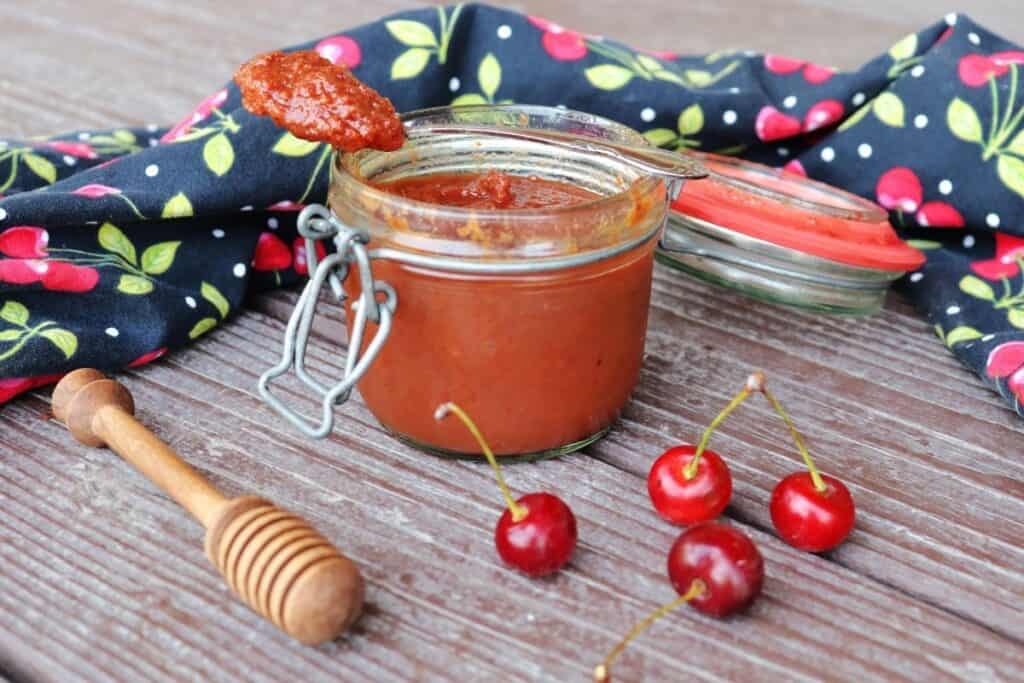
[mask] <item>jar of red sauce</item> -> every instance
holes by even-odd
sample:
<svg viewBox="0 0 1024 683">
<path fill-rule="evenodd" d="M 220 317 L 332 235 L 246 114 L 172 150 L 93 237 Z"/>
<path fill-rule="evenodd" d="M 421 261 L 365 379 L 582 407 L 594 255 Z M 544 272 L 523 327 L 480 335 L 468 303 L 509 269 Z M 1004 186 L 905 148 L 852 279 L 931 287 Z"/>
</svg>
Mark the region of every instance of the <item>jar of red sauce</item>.
<svg viewBox="0 0 1024 683">
<path fill-rule="evenodd" d="M 461 123 L 566 132 L 637 146 L 644 140 L 631 129 L 588 114 L 546 107 L 485 106 L 428 110 L 405 116 L 407 143 L 396 152 L 364 151 L 336 156 L 329 191 L 329 210 L 309 206 L 299 220 L 307 236 L 331 235 L 338 250 L 318 267 L 292 316 L 283 361 L 261 380 L 261 393 L 296 425 L 315 437 L 330 433 L 333 406 L 346 398 L 356 383 L 371 413 L 394 435 L 423 449 L 453 456 L 479 453 L 473 437 L 456 422 L 434 420 L 435 408 L 446 401 L 457 401 L 480 425 L 497 455 L 533 458 L 573 452 L 600 438 L 615 421 L 636 383 L 643 357 L 655 247 L 665 221 L 670 192 L 661 178 L 646 175 L 621 159 L 522 140 L 476 134 L 433 134 L 432 127 Z M 301 362 L 319 287 L 332 279 L 336 294 L 344 294 L 350 343 L 345 379 L 331 390 L 309 376 Z M 430 200 L 458 190 L 458 179 L 496 171 L 513 176 L 520 184 L 512 189 L 528 208 L 452 206 Z M 314 427 L 270 394 L 268 382 L 294 365 L 297 375 L 324 396 L 320 426 Z M 395 192 L 400 186 L 418 188 L 415 199 Z"/>
</svg>

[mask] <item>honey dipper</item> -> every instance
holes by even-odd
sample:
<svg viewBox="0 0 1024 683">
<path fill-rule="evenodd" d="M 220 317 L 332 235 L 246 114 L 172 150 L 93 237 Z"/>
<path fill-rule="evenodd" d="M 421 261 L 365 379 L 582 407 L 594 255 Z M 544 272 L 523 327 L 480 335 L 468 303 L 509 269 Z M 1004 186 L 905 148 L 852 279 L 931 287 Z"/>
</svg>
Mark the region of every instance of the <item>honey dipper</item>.
<svg viewBox="0 0 1024 683">
<path fill-rule="evenodd" d="M 96 447 L 108 446 L 174 499 L 206 528 L 205 551 L 232 589 L 250 607 L 303 644 L 314 645 L 334 639 L 354 622 L 362 609 L 364 583 L 356 565 L 337 550 L 306 521 L 255 495 L 229 499 L 186 463 L 173 450 L 134 418 L 134 402 L 127 388 L 96 370 L 85 368 L 69 373 L 53 390 L 52 411 L 79 442 Z"/>
</svg>

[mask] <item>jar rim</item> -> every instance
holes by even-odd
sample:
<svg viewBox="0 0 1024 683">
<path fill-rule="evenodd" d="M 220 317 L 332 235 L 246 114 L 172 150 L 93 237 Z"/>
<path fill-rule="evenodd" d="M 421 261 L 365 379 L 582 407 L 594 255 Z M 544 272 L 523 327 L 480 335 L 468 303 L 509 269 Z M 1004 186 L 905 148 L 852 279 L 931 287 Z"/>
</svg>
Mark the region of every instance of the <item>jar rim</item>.
<svg viewBox="0 0 1024 683">
<path fill-rule="evenodd" d="M 539 142 L 471 132 L 437 131 L 430 127 L 452 127 L 453 122 L 570 131 L 600 139 L 633 144 L 646 144 L 642 136 L 626 126 L 582 112 L 534 105 L 477 105 L 464 107 L 439 107 L 405 114 L 407 144 L 395 152 L 336 153 L 332 161 L 329 199 L 334 212 L 349 222 L 367 224 L 370 236 L 390 249 L 492 264 L 495 259 L 522 264 L 545 262 L 598 260 L 639 242 L 645 242 L 660 231 L 667 213 L 667 185 L 661 177 L 646 174 L 622 160 L 582 151 L 569 151 Z M 419 175 L 477 172 L 495 170 L 556 179 L 595 191 L 598 196 L 567 205 L 518 209 L 486 209 L 452 206 L 411 199 L 382 189 L 373 182 L 407 173 Z M 481 238 L 452 235 L 451 228 L 436 230 L 439 225 L 482 227 Z"/>
</svg>

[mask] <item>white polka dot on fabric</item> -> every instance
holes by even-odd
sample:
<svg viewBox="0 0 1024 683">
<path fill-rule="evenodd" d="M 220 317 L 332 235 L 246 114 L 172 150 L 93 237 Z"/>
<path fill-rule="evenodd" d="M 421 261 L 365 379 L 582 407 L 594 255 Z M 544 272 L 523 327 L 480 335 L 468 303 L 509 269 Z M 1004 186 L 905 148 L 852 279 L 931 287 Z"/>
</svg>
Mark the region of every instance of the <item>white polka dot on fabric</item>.
<svg viewBox="0 0 1024 683">
<path fill-rule="evenodd" d="M 119 330 L 114 327 L 109 327 L 104 331 L 109 337 L 115 338 L 119 336 Z"/>
<path fill-rule="evenodd" d="M 225 230 L 218 228 L 212 230 L 212 234 L 214 238 L 219 239 L 223 238 L 225 235 Z"/>
<path fill-rule="evenodd" d="M 854 106 L 859 106 L 863 104 L 866 100 L 866 95 L 861 92 L 857 92 L 852 97 L 851 101 Z"/>
<path fill-rule="evenodd" d="M 641 120 L 648 123 L 653 121 L 656 117 L 656 113 L 654 109 L 650 107 L 646 107 L 641 111 L 640 116 Z"/>
<path fill-rule="evenodd" d="M 728 92 L 732 94 L 736 94 L 740 92 L 742 90 L 738 87 L 733 86 L 728 89 Z"/>
<path fill-rule="evenodd" d="M 252 205 L 246 205 L 241 207 L 240 206 L 240 211 L 247 212 L 254 210 Z"/>
<path fill-rule="evenodd" d="M 965 248 L 971 248 L 975 245 L 976 241 L 974 235 L 966 235 L 963 239 L 962 243 Z"/>
<path fill-rule="evenodd" d="M 985 221 L 987 225 L 992 228 L 998 228 L 1000 225 L 1000 218 L 998 214 L 994 213 L 990 213 L 986 215 Z"/>
<path fill-rule="evenodd" d="M 987 334 L 983 336 L 982 335 L 981 340 L 983 342 L 987 342 L 992 340 L 996 337 L 995 336 L 994 334 Z"/>
<path fill-rule="evenodd" d="M 196 300 L 191 296 L 186 296 L 184 300 L 186 304 L 189 308 L 195 309 L 197 305 Z"/>
<path fill-rule="evenodd" d="M 977 33 L 972 32 L 968 34 L 968 41 L 975 45 L 980 45 L 981 40 Z"/>
<path fill-rule="evenodd" d="M 155 138 L 150 138 L 148 142 L 149 146 L 152 147 L 159 145 L 159 139 Z"/>
<path fill-rule="evenodd" d="M 871 157 L 873 152 L 871 145 L 866 143 L 863 143 L 858 146 L 857 150 L 858 154 L 861 158 L 867 159 Z"/>
<path fill-rule="evenodd" d="M 949 195 L 953 190 L 953 184 L 951 180 L 947 179 L 943 179 L 938 185 L 938 190 L 941 194 L 945 195 Z"/>
<path fill-rule="evenodd" d="M 78 139 L 83 141 L 88 140 L 89 140 L 91 136 L 88 132 L 78 133 Z"/>
<path fill-rule="evenodd" d="M 448 86 L 450 91 L 454 92 L 458 91 L 461 86 L 461 82 L 459 78 L 453 76 L 449 81 Z"/>
<path fill-rule="evenodd" d="M 948 26 L 952 26 L 956 25 L 958 17 L 957 13 L 950 13 L 945 16 L 945 21 Z"/>
<path fill-rule="evenodd" d="M 955 305 L 950 305 L 952 306 L 947 307 L 946 312 L 949 315 L 954 315 L 959 314 L 961 310 L 959 306 Z"/>
<path fill-rule="evenodd" d="M 914 117 L 914 126 L 919 129 L 923 129 L 927 126 L 929 121 L 927 116 L 923 114 L 920 114 Z"/>
<path fill-rule="evenodd" d="M 279 227 L 279 220 L 275 217 L 270 217 L 267 221 L 267 225 L 270 229 L 275 230 Z"/>
<path fill-rule="evenodd" d="M 783 99 L 782 105 L 786 108 L 792 108 L 796 105 L 798 100 L 796 96 L 790 95 Z"/>
<path fill-rule="evenodd" d="M 240 278 L 244 277 L 247 271 L 247 267 L 241 263 L 237 263 L 234 267 L 232 272 L 235 277 Z"/>
<path fill-rule="evenodd" d="M 77 163 L 77 159 L 69 155 L 63 155 L 63 162 L 68 166 L 75 166 Z"/>
<path fill-rule="evenodd" d="M 506 40 L 511 37 L 512 33 L 511 27 L 507 25 L 502 25 L 498 27 L 497 32 L 496 32 L 499 39 Z"/>
<path fill-rule="evenodd" d="M 146 128 L 147 132 L 148 132 L 152 133 L 157 131 L 159 127 L 155 124 L 150 123 L 152 124 L 147 124 Z"/>
<path fill-rule="evenodd" d="M 925 67 L 921 65 L 917 65 L 912 69 L 910 73 L 912 77 L 916 78 L 920 78 L 925 72 Z"/>
<path fill-rule="evenodd" d="M 910 275 L 909 280 L 913 283 L 919 282 L 924 278 L 923 273 L 919 272 L 915 272 Z"/>
<path fill-rule="evenodd" d="M 827 162 L 831 162 L 835 159 L 836 155 L 835 150 L 831 147 L 826 147 L 821 150 L 820 157 L 823 161 Z"/>
<path fill-rule="evenodd" d="M 155 164 L 150 164 L 145 168 L 144 172 L 146 176 L 151 178 L 156 177 L 159 173 L 159 167 Z"/>
<path fill-rule="evenodd" d="M 776 149 L 779 156 L 786 157 L 789 155 L 790 151 L 788 148 L 784 147 L 780 147 Z"/>
<path fill-rule="evenodd" d="M 728 125 L 734 125 L 738 119 L 738 116 L 736 112 L 732 110 L 728 110 L 723 113 L 723 122 Z"/>
<path fill-rule="evenodd" d="M 8 214 L 6 210 L 2 208 L 0 208 L 0 221 L 4 221 L 8 216 Z"/>
</svg>

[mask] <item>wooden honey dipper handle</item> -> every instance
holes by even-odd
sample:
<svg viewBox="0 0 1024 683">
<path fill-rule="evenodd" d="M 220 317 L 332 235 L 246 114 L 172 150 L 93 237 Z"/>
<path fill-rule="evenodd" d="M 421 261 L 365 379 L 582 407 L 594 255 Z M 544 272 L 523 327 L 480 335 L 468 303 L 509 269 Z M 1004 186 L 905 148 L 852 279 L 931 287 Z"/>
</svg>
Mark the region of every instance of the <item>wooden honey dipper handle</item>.
<svg viewBox="0 0 1024 683">
<path fill-rule="evenodd" d="M 127 388 L 93 369 L 80 369 L 66 375 L 53 391 L 52 411 L 78 441 L 95 447 L 108 446 L 189 511 L 207 530 L 205 545 L 207 555 L 223 575 L 232 589 L 252 608 L 304 644 L 318 644 L 336 638 L 358 618 L 362 608 L 364 585 L 359 569 L 304 520 L 259 497 L 247 496 L 229 499 L 134 418 L 134 402 Z"/>
</svg>

